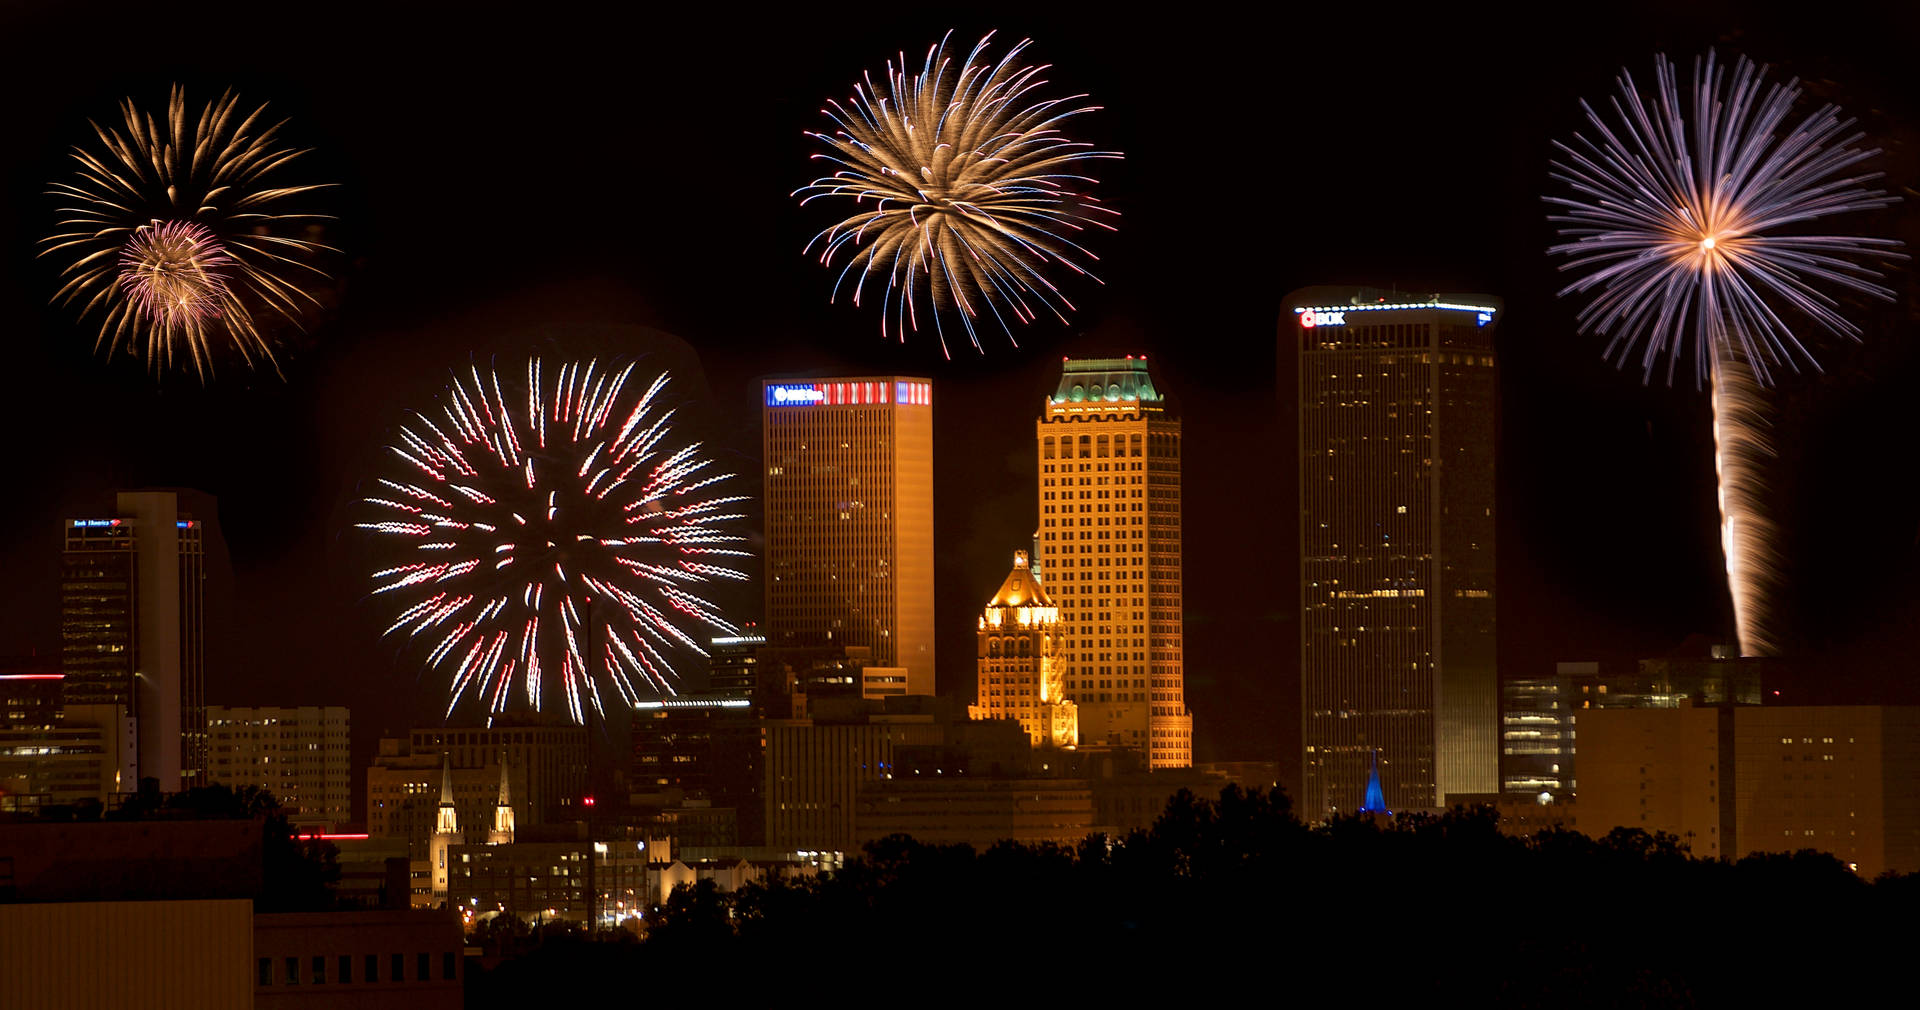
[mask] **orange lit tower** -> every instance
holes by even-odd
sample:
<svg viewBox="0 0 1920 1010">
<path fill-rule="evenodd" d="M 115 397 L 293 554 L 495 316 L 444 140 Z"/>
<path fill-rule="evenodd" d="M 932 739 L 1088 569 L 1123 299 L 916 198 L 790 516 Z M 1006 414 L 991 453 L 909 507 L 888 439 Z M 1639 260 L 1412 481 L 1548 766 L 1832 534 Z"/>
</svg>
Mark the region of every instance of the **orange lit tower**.
<svg viewBox="0 0 1920 1010">
<path fill-rule="evenodd" d="M 1181 427 L 1151 377 L 1145 356 L 1065 361 L 1057 388 L 1046 398 L 1036 426 L 1039 528 L 1036 544 L 1048 594 L 1059 610 L 1067 698 L 1077 704 L 1081 745 L 1127 745 L 1146 754 L 1153 768 L 1187 767 L 1192 764 L 1192 720 L 1184 702 L 1181 554 Z"/>
<path fill-rule="evenodd" d="M 1065 669 L 1060 657 L 1059 611 L 1031 571 L 1027 551 L 1016 551 L 1012 570 L 983 612 L 978 624 L 978 702 L 968 710 L 973 719 L 1016 719 L 1034 747 L 1072 748 L 1078 741 L 1076 705 L 1065 699 Z"/>
<path fill-rule="evenodd" d="M 819 379 L 774 379 L 763 383 L 763 459 L 765 467 L 765 613 L 768 644 L 776 647 L 825 641 L 870 649 L 867 694 L 933 695 L 934 691 L 933 516 L 931 385 L 929 379 L 886 376 Z"/>
</svg>

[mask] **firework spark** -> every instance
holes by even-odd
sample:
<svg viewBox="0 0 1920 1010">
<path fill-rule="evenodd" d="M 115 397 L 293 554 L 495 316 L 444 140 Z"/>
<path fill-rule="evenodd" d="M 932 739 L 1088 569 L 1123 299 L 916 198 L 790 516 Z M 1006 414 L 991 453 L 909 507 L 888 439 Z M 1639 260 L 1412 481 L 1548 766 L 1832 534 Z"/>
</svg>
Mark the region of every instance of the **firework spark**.
<svg viewBox="0 0 1920 1010">
<path fill-rule="evenodd" d="M 1024 67 L 1017 61 L 1031 40 L 1022 40 L 995 63 L 983 57 L 993 33 L 988 33 L 958 65 L 946 47 L 950 34 L 929 50 L 919 72 L 910 76 L 903 53 L 886 67 L 884 93 L 868 74 L 844 103 L 832 100 L 823 112 L 836 124 L 832 133 L 808 133 L 831 149 L 814 155 L 839 167 L 795 192 L 803 205 L 817 199 L 853 202 L 854 212 L 817 235 L 808 245 L 829 268 L 843 251 L 851 253 L 834 284 L 834 298 L 853 273 L 853 303 L 860 304 L 867 280 L 877 274 L 885 278 L 880 330 L 887 336 L 889 313 L 899 338 L 920 325 L 920 301 L 927 303 L 944 354 L 947 348 L 941 314 L 956 313 L 976 350 L 983 350 L 975 324 L 984 309 L 1012 339 L 1009 318 L 1024 325 L 1046 310 L 1062 320 L 1073 306 L 1044 273 L 1050 261 L 1091 278 L 1083 262 L 1099 259 L 1080 243 L 1089 228 L 1112 231 L 1113 212 L 1084 190 L 1097 182 L 1085 173 L 1084 162 L 1122 155 L 1069 139 L 1060 132 L 1061 123 L 1099 107 L 1078 104 L 1086 95 L 1041 99 L 1047 65 Z"/>
<path fill-rule="evenodd" d="M 122 129 L 93 125 L 99 148 L 75 147 L 76 175 L 48 191 L 61 200 L 57 232 L 42 240 L 42 256 L 58 254 L 66 260 L 55 302 L 80 305 L 80 317 L 104 313 L 95 348 L 142 354 L 155 371 L 173 367 L 176 355 L 186 359 L 204 382 L 217 351 L 232 350 L 251 368 L 258 360 L 278 367 L 255 314 L 270 313 L 298 325 L 300 315 L 319 304 L 306 285 L 327 275 L 308 260 L 331 247 L 284 232 L 306 229 L 331 218 L 292 207 L 323 185 L 283 186 L 268 180 L 306 151 L 285 147 L 275 138 L 282 124 L 264 124 L 265 104 L 244 115 L 231 91 L 192 115 L 178 85 L 172 91 L 164 124 L 141 112 L 130 99 L 122 101 Z"/>
<path fill-rule="evenodd" d="M 584 722 L 588 707 L 603 717 L 602 681 L 626 704 L 675 691 L 674 654 L 705 654 L 694 629 L 735 630 L 696 589 L 715 579 L 746 580 L 733 559 L 747 556 L 731 526 L 745 517 L 733 509 L 745 498 L 714 493 L 732 474 L 718 473 L 696 444 L 679 444 L 663 401 L 669 377 L 662 373 L 636 398 L 628 397 L 634 364 L 612 371 L 594 362 L 562 364 L 550 374 L 533 358 L 522 386 L 504 385 L 499 375 L 474 368 L 454 378 L 433 416 L 416 413 L 390 448 L 401 470 L 364 501 L 381 512 L 358 527 L 407 544 L 406 561 L 373 572 L 374 596 L 391 601 L 398 614 L 385 631 L 426 648 L 426 664 L 448 676 L 449 714 L 467 698 L 477 699 L 491 718 L 519 698 L 535 712 L 560 699 L 571 720 Z"/>
<path fill-rule="evenodd" d="M 1766 391 L 1777 368 L 1819 367 L 1786 318 L 1797 314 L 1834 336 L 1857 339 L 1860 333 L 1825 287 L 1883 299 L 1894 297 L 1865 259 L 1903 259 L 1894 240 L 1839 234 L 1807 234 L 1809 225 L 1834 215 L 1886 207 L 1897 199 L 1870 185 L 1881 176 L 1858 168 L 1879 151 L 1859 147 L 1864 135 L 1830 103 L 1790 125 L 1799 83 L 1768 84 L 1764 69 L 1741 57 L 1730 70 L 1710 54 L 1695 62 L 1689 103 L 1683 103 L 1674 67 L 1664 56 L 1656 58 L 1654 88 L 1645 96 L 1625 70 L 1612 103 L 1614 126 L 1583 101 L 1594 137 L 1576 133 L 1573 144 L 1558 144 L 1551 176 L 1571 189 L 1572 196 L 1548 196 L 1563 241 L 1549 250 L 1568 259 L 1560 268 L 1580 275 L 1561 295 L 1595 293 L 1579 314 L 1581 330 L 1609 336 L 1607 356 L 1623 367 L 1637 345 L 1647 381 L 1664 355 L 1669 384 L 1682 357 L 1691 357 L 1696 381 L 1711 381 L 1723 542 L 1742 653 L 1768 655 L 1777 647 L 1766 613 L 1778 579 L 1772 526 L 1764 514 L 1766 462 L 1771 458 Z"/>
</svg>

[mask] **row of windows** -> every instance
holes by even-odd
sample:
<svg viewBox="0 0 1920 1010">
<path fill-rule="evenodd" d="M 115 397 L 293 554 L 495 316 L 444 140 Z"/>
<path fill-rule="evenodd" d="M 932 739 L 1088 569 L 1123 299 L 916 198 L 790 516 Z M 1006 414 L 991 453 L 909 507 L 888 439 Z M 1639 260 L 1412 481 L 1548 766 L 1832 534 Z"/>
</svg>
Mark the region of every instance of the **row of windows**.
<svg viewBox="0 0 1920 1010">
<path fill-rule="evenodd" d="M 258 986 L 297 985 L 303 984 L 302 957 L 288 956 L 279 960 L 283 967 L 276 976 L 276 958 L 263 957 L 257 958 L 257 982 Z M 328 973 L 329 957 L 315 954 L 310 960 L 310 967 L 303 979 L 306 984 L 318 985 L 329 984 Z M 332 984 L 355 984 L 354 972 L 355 956 L 342 954 L 337 956 Z M 365 954 L 359 983 L 372 984 L 380 982 L 381 954 Z M 406 982 L 407 955 L 393 952 L 388 959 L 389 971 L 387 979 L 392 982 Z M 432 955 L 422 951 L 416 955 L 413 982 L 432 981 Z M 448 950 L 441 955 L 441 980 L 454 980 L 458 978 L 458 953 Z"/>
</svg>

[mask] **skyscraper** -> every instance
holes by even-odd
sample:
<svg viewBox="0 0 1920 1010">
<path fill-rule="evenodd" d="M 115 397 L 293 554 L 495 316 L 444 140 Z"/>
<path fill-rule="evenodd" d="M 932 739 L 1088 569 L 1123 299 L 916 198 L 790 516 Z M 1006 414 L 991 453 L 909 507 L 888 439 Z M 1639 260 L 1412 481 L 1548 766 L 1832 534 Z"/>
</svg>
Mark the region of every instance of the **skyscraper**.
<svg viewBox="0 0 1920 1010">
<path fill-rule="evenodd" d="M 177 493 L 166 491 L 120 492 L 110 515 L 71 519 L 64 524 L 61 601 L 62 664 L 65 702 L 70 705 L 122 705 L 137 724 L 139 776 L 158 778 L 162 789 L 171 790 L 206 784 L 207 730 L 204 700 L 204 524 L 179 510 Z"/>
<path fill-rule="evenodd" d="M 934 692 L 933 515 L 931 384 L 927 379 L 883 376 L 816 380 L 778 379 L 764 382 L 763 435 L 766 541 L 765 609 L 767 638 L 773 647 L 827 642 L 870 649 L 869 681 L 885 692 L 927 696 Z M 904 684 L 877 670 L 903 669 Z"/>
<path fill-rule="evenodd" d="M 1058 608 L 1030 571 L 1028 552 L 1016 551 L 1012 570 L 984 610 L 978 624 L 977 673 L 977 703 L 969 708 L 973 719 L 1012 719 L 1018 721 L 1033 747 L 1075 747 L 1078 741 L 1076 705 L 1065 699 L 1065 679 Z"/>
<path fill-rule="evenodd" d="M 1484 295 L 1414 296 L 1370 289 L 1315 287 L 1288 296 L 1279 326 L 1284 353 L 1298 356 L 1304 804 L 1308 809 L 1351 811 L 1362 806 L 1375 750 L 1386 803 L 1394 809 L 1438 807 L 1453 793 L 1495 793 L 1499 789 L 1494 577 L 1494 479 L 1496 376 L 1492 330 L 1502 304 Z"/>
<path fill-rule="evenodd" d="M 1039 531 L 1037 542 L 1047 592 L 1058 606 L 1066 676 L 1066 697 L 1077 704 L 1080 744 L 1129 746 L 1146 754 L 1153 768 L 1184 767 L 1192 764 L 1192 720 L 1184 702 L 1181 547 L 1180 421 L 1168 415 L 1166 398 L 1154 387 L 1145 356 L 1065 361 L 1057 389 L 1047 397 L 1037 425 Z"/>
</svg>

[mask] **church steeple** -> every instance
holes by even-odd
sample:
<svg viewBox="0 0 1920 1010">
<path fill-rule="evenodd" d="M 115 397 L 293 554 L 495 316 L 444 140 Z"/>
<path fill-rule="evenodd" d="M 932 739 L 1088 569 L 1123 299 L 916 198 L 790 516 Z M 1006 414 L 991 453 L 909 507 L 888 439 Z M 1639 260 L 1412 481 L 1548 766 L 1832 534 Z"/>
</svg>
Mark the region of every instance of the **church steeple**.
<svg viewBox="0 0 1920 1010">
<path fill-rule="evenodd" d="M 441 796 L 437 814 L 436 833 L 458 833 L 457 812 L 455 805 L 449 755 L 443 755 L 443 771 Z"/>
<path fill-rule="evenodd" d="M 435 897 L 444 900 L 449 890 L 449 852 L 451 845 L 459 843 L 460 839 L 450 764 L 450 755 L 443 755 L 443 767 L 441 799 L 438 807 L 435 832 L 430 841 L 430 858 L 432 866 L 433 893 Z"/>
<path fill-rule="evenodd" d="M 500 779 L 497 803 L 494 813 L 493 826 L 488 839 L 489 845 L 508 844 L 514 842 L 514 812 L 510 801 L 508 768 L 504 753 L 500 763 Z"/>
</svg>

